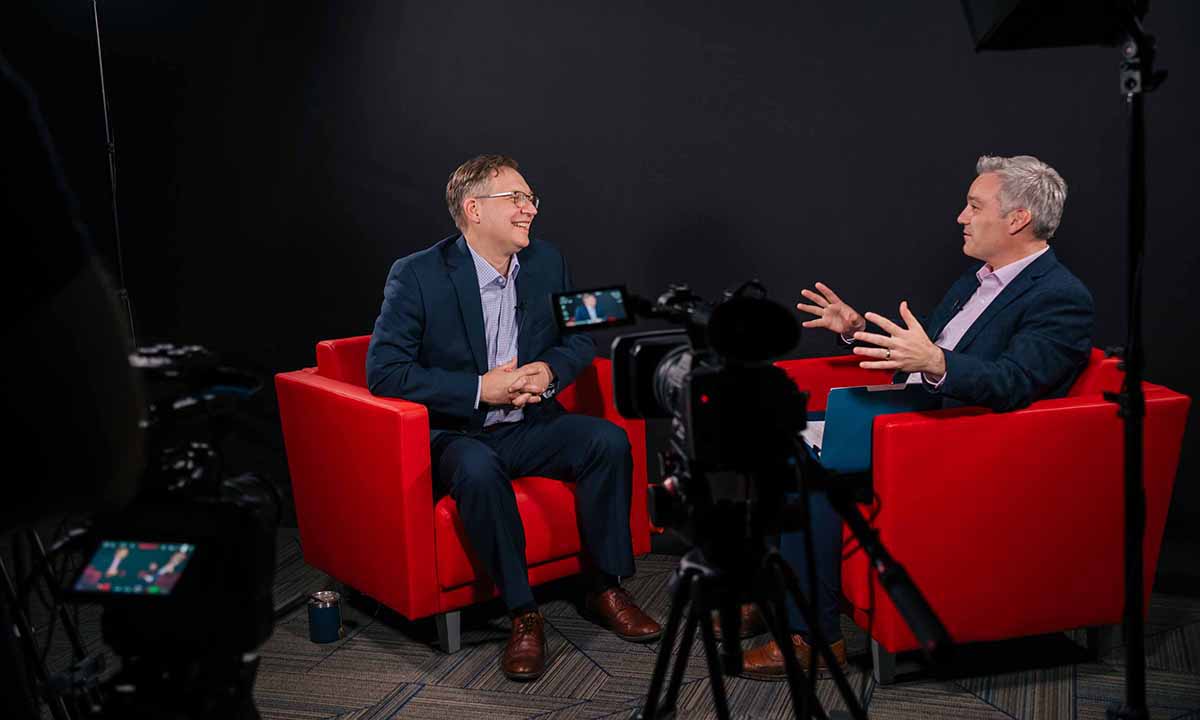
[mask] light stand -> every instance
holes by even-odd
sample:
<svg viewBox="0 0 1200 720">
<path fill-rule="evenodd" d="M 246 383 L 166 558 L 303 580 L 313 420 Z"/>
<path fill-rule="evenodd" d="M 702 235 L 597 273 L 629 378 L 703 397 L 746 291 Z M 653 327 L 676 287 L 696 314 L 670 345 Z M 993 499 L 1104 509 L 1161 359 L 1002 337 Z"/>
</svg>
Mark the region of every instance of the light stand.
<svg viewBox="0 0 1200 720">
<path fill-rule="evenodd" d="M 109 106 L 106 89 L 97 0 L 92 0 L 102 104 L 105 129 L 106 151 L 109 173 L 117 271 L 119 284 L 118 295 L 126 311 L 132 344 L 136 349 L 137 343 L 132 306 L 125 279 L 117 195 L 116 166 L 116 153 L 109 115 Z"/>
<path fill-rule="evenodd" d="M 1143 481 L 1143 442 L 1145 405 L 1142 384 L 1144 361 L 1141 319 L 1142 274 L 1145 236 L 1145 159 L 1144 94 L 1160 86 L 1167 74 L 1153 69 L 1155 49 L 1153 37 L 1142 31 L 1141 20 L 1148 8 L 1148 0 L 1056 0 L 1052 2 L 1034 2 L 1030 0 L 962 0 L 977 50 L 1087 45 L 1120 46 L 1122 57 L 1120 73 L 1121 90 L 1129 109 L 1128 184 L 1127 336 L 1123 365 L 1125 380 L 1121 393 L 1106 393 L 1104 397 L 1117 404 L 1124 423 L 1125 575 L 1124 640 L 1126 644 L 1126 684 L 1124 705 L 1108 707 L 1108 718 L 1137 720 L 1148 717 L 1145 693 L 1144 622 L 1144 573 L 1145 493 Z"/>
</svg>

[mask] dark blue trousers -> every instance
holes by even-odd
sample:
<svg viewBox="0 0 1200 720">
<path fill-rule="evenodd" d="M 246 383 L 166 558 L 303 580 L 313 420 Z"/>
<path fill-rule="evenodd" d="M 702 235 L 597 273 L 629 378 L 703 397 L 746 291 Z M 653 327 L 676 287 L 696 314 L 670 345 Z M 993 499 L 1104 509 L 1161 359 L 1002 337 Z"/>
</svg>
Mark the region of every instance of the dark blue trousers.
<svg viewBox="0 0 1200 720">
<path fill-rule="evenodd" d="M 525 535 L 511 482 L 514 477 L 537 475 L 576 483 L 576 509 L 583 547 L 595 571 L 614 576 L 629 576 L 635 573 L 629 522 L 632 467 L 631 448 L 624 430 L 605 420 L 585 415 L 539 413 L 537 417 L 485 430 L 481 434 L 442 433 L 432 442 L 432 461 L 435 480 L 456 502 L 473 551 L 482 560 L 509 610 L 534 604 L 525 557 Z"/>
<path fill-rule="evenodd" d="M 813 544 L 817 586 L 816 599 L 818 603 L 817 624 L 826 640 L 832 642 L 841 638 L 840 623 L 842 540 L 843 521 L 823 492 L 813 492 L 810 496 L 811 533 Z M 804 534 L 799 532 L 781 534 L 779 547 L 782 556 L 789 563 L 796 574 L 805 597 L 812 597 Z M 792 632 L 808 635 L 810 630 L 795 602 L 788 596 L 788 620 Z"/>
</svg>

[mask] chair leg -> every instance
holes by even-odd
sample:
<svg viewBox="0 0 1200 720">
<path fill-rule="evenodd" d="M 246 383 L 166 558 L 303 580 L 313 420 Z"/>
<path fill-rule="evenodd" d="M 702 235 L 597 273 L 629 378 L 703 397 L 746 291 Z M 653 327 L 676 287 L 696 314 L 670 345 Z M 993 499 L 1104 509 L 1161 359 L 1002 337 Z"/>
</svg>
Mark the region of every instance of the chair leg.
<svg viewBox="0 0 1200 720">
<path fill-rule="evenodd" d="M 893 653 L 889 652 L 875 640 L 871 639 L 871 648 L 874 679 L 878 685 L 889 685 L 895 681 L 896 665 L 896 657 Z"/>
<path fill-rule="evenodd" d="M 438 614 L 435 618 L 436 622 L 439 646 L 448 654 L 453 654 L 461 650 L 461 610 Z"/>
</svg>

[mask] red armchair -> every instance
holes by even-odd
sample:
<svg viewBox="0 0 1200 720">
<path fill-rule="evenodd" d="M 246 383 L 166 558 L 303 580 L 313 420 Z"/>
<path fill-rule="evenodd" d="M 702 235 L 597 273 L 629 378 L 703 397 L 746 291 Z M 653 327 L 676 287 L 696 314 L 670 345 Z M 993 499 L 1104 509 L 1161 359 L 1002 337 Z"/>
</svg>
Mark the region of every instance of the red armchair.
<svg viewBox="0 0 1200 720">
<path fill-rule="evenodd" d="M 446 496 L 434 502 L 427 408 L 405 400 L 373 396 L 365 387 L 365 360 L 369 336 L 323 341 L 317 345 L 317 367 L 276 375 L 276 387 L 299 527 L 306 561 L 412 620 L 436 615 L 440 645 L 449 653 L 459 649 L 459 609 L 495 596 L 496 590 L 469 549 L 454 501 Z M 514 480 L 518 507 L 525 528 L 530 582 L 536 585 L 579 572 L 582 566 L 572 484 L 540 477 L 527 477 Z M 650 551 L 646 499 L 645 422 L 620 418 L 613 405 L 610 361 L 599 358 L 556 398 L 568 410 L 606 418 L 626 430 L 632 447 L 634 471 L 630 524 L 635 555 Z"/>
<path fill-rule="evenodd" d="M 1066 398 L 1039 401 L 1017 412 L 997 413 L 976 407 L 880 416 L 873 421 L 872 478 L 878 504 L 873 524 L 890 553 L 908 570 L 957 643 L 987 641 L 1120 623 L 1123 609 L 1123 429 L 1114 404 L 1104 400 L 1102 392 L 1118 390 L 1122 377 L 1115 360 L 1093 349 L 1089 364 Z M 1156 567 L 1190 399 L 1159 385 L 1144 383 L 1146 397 L 1144 475 L 1146 493 L 1145 592 L 1148 601 Z M 877 681 L 890 682 L 894 673 L 894 654 L 918 646 L 860 551 L 843 562 L 842 588 L 858 625 L 870 629 Z M 810 409 L 822 410 L 830 387 L 889 382 L 887 374 L 859 369 L 856 356 L 780 362 L 799 388 L 810 392 Z"/>
</svg>

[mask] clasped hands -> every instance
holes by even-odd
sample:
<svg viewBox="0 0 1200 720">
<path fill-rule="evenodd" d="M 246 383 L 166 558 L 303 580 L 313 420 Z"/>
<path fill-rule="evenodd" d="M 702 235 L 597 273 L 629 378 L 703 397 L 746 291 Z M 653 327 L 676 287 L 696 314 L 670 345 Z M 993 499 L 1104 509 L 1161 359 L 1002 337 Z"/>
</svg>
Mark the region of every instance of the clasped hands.
<svg viewBox="0 0 1200 720">
<path fill-rule="evenodd" d="M 797 309 L 817 317 L 801 323 L 805 328 L 825 328 L 844 337 L 871 344 L 876 347 L 857 346 L 852 349 L 855 354 L 869 359 L 859 363 L 861 368 L 924 373 L 929 380 L 936 382 L 946 373 L 945 358 L 942 349 L 933 343 L 916 317 L 909 309 L 906 301 L 900 302 L 899 311 L 905 328 L 871 311 L 862 316 L 845 302 L 829 287 L 818 281 L 814 290 L 804 289 L 800 294 L 811 303 L 797 303 Z M 868 321 L 883 330 L 885 334 L 865 332 Z"/>
<path fill-rule="evenodd" d="M 492 369 L 482 376 L 480 392 L 480 399 L 490 405 L 497 406 L 510 405 L 517 408 L 521 408 L 528 404 L 541 402 L 542 394 L 553 380 L 553 373 L 547 363 L 538 360 L 517 368 L 515 357 L 509 361 Z"/>
</svg>

